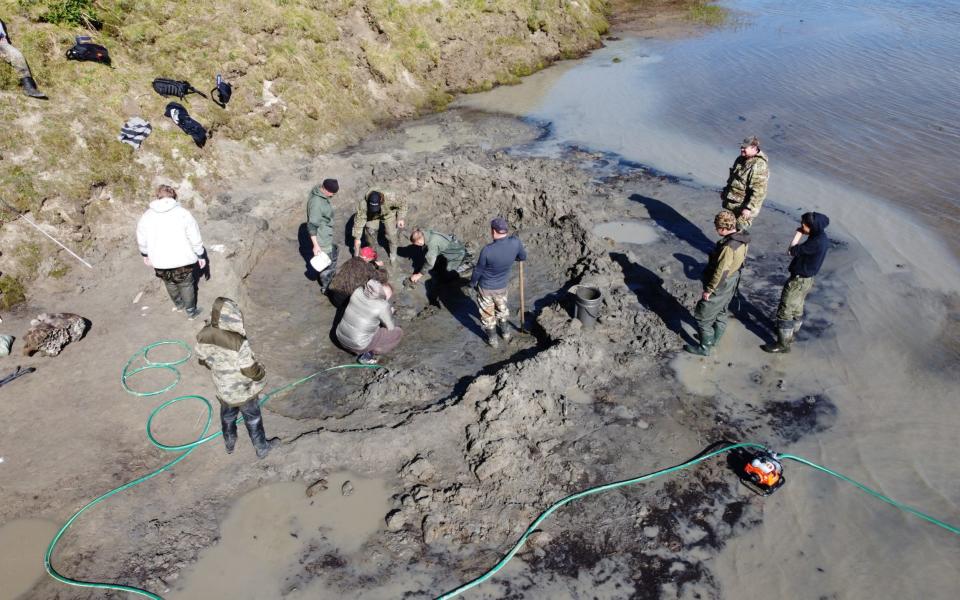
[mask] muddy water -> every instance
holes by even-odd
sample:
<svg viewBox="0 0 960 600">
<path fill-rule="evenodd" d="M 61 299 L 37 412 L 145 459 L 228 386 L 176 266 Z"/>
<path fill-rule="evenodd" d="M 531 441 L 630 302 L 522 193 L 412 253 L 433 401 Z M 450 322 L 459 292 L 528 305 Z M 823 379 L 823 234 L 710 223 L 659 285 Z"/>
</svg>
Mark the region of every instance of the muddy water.
<svg viewBox="0 0 960 600">
<path fill-rule="evenodd" d="M 744 12 L 738 26 L 694 39 L 664 42 L 626 38 L 561 71 L 539 73 L 532 82 L 463 100 L 465 106 L 512 113 L 551 123 L 552 137 L 525 151 L 559 156 L 571 143 L 591 151 L 613 152 L 701 187 L 720 188 L 742 137 L 757 132 L 771 158 L 773 176 L 765 212 L 798 216 L 802 210 L 818 209 L 832 217 L 830 236 L 841 244 L 831 253 L 807 304 L 807 323 L 791 356 L 771 357 L 758 349 L 765 336 L 734 321 L 714 358 L 677 357 L 673 369 L 688 389 L 736 415 L 738 408 L 758 400 L 757 380 L 786 381 L 786 388 L 828 398 L 838 409 L 830 427 L 791 446 L 788 450 L 833 467 L 892 496 L 954 523 L 960 520 L 960 469 L 956 461 L 960 348 L 957 190 L 960 141 L 955 120 L 958 46 L 954 32 L 960 16 L 952 2 L 840 2 L 776 3 L 757 1 L 730 4 Z M 763 573 L 764 597 L 949 598 L 960 592 L 958 538 L 801 466 L 789 465 L 789 486 L 765 502 L 764 523 L 734 540 L 713 564 L 725 598 L 759 598 L 755 575 Z M 781 252 L 793 231 L 768 215 L 766 228 L 762 213 L 753 229 L 755 252 Z M 746 297 L 776 296 L 782 277 L 746 278 L 741 288 Z"/>
<path fill-rule="evenodd" d="M 613 221 L 596 225 L 593 230 L 593 233 L 598 236 L 608 238 L 618 242 L 637 244 L 646 244 L 654 242 L 659 238 L 655 227 L 650 224 L 632 221 Z"/>
<path fill-rule="evenodd" d="M 220 525 L 221 538 L 217 545 L 204 551 L 197 562 L 184 576 L 184 581 L 167 597 L 171 599 L 216 598 L 255 599 L 278 598 L 296 588 L 295 574 L 300 570 L 302 558 L 320 550 L 326 555 L 340 559 L 363 560 L 362 546 L 383 524 L 383 515 L 387 512 L 390 492 L 385 481 L 360 478 L 341 471 L 327 477 L 327 489 L 311 497 L 307 497 L 305 485 L 297 483 L 281 483 L 264 486 L 240 498 Z"/>
<path fill-rule="evenodd" d="M 54 522 L 38 519 L 19 519 L 0 526 L 0 600 L 26 599 L 25 595 L 44 574 L 43 556 L 47 546 L 59 527 Z"/>
</svg>

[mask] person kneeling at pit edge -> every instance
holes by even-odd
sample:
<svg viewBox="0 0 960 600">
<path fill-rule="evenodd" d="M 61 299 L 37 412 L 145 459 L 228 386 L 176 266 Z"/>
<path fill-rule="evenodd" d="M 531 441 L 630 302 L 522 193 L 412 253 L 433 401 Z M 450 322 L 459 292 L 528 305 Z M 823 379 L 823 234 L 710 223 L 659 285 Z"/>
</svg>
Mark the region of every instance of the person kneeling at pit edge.
<svg viewBox="0 0 960 600">
<path fill-rule="evenodd" d="M 390 284 L 370 279 L 363 288 L 355 290 L 352 294 L 342 319 L 336 329 L 336 337 L 343 347 L 358 354 L 358 362 L 362 364 L 377 364 L 379 356 L 389 353 L 400 343 L 404 331 L 395 324 L 389 300 L 393 295 L 393 289 Z"/>
<path fill-rule="evenodd" d="M 464 244 L 454 235 L 450 235 L 431 230 L 422 230 L 418 228 L 411 233 L 410 238 L 411 243 L 418 247 L 425 247 L 424 265 L 410 276 L 410 281 L 415 283 L 421 280 L 424 272 L 430 272 L 435 268 L 438 258 L 442 256 L 445 261 L 445 278 L 452 278 L 468 272 L 474 267 L 471 263 L 472 257 Z"/>
<path fill-rule="evenodd" d="M 238 304 L 230 299 L 221 296 L 214 302 L 209 323 L 198 333 L 195 351 L 201 365 L 211 370 L 220 404 L 220 417 L 226 452 L 230 455 L 234 450 L 237 439 L 237 415 L 241 413 L 258 459 L 262 459 L 281 442 L 278 438 L 267 439 L 263 425 L 259 397 L 265 386 L 265 369 L 256 359 L 245 335 L 243 316 Z"/>
<path fill-rule="evenodd" d="M 332 278 L 327 289 L 327 294 L 332 304 L 339 308 L 346 305 L 354 291 L 363 287 L 369 280 L 375 279 L 383 283 L 389 282 L 389 274 L 383 267 L 382 261 L 377 260 L 377 254 L 371 247 L 362 247 L 358 256 L 351 257 Z"/>
</svg>

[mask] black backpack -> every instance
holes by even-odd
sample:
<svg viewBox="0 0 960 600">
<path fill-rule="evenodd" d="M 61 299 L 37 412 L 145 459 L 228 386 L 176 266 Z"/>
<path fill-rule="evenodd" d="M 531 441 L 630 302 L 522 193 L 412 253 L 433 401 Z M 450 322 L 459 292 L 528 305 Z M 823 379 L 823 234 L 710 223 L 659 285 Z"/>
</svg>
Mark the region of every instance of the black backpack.
<svg viewBox="0 0 960 600">
<path fill-rule="evenodd" d="M 181 81 L 163 78 L 155 78 L 152 83 L 153 89 L 159 94 L 163 96 L 171 96 L 183 99 L 188 93 L 196 93 L 206 98 L 206 95 L 196 89 L 187 81 Z"/>
<path fill-rule="evenodd" d="M 215 103 L 224 108 L 225 108 L 231 97 L 232 93 L 232 89 L 231 85 L 223 80 L 221 74 L 216 74 L 216 86 L 211 91 L 211 97 Z"/>
<path fill-rule="evenodd" d="M 166 107 L 164 114 L 176 123 L 184 133 L 190 135 L 197 146 L 203 148 L 207 140 L 207 131 L 202 125 L 191 117 L 185 108 L 181 104 L 174 102 L 170 102 Z"/>
<path fill-rule="evenodd" d="M 106 47 L 91 42 L 89 36 L 77 36 L 74 46 L 67 50 L 66 55 L 67 60 L 88 61 L 97 62 L 102 64 L 111 65 L 111 59 Z"/>
</svg>

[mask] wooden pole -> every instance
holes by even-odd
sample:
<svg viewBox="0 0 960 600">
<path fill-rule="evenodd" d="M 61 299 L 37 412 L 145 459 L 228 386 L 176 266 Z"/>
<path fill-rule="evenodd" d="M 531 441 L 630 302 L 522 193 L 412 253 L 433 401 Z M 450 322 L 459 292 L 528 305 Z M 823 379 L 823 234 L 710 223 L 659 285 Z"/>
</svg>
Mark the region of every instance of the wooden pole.
<svg viewBox="0 0 960 600">
<path fill-rule="evenodd" d="M 522 333 L 525 333 L 525 301 L 524 278 L 524 261 L 520 261 L 519 266 L 520 299 L 520 329 Z"/>
</svg>

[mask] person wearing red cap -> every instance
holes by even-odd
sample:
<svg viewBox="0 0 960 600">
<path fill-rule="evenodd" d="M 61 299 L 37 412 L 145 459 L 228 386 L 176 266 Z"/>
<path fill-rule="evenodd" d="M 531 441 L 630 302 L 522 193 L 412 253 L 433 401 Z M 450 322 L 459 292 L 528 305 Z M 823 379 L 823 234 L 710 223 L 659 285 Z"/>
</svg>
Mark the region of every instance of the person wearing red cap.
<svg viewBox="0 0 960 600">
<path fill-rule="evenodd" d="M 491 220 L 491 236 L 493 241 L 481 250 L 470 284 L 476 291 L 482 326 L 485 332 L 487 344 L 495 348 L 499 346 L 495 328 L 506 342 L 511 336 L 508 321 L 509 315 L 507 291 L 508 282 L 514 262 L 527 260 L 526 251 L 521 241 L 516 236 L 508 236 L 508 224 L 504 218 L 498 217 Z"/>
<path fill-rule="evenodd" d="M 373 279 L 386 284 L 389 280 L 389 275 L 386 270 L 382 268 L 383 262 L 377 260 L 377 254 L 371 247 L 362 247 L 358 256 L 351 257 L 333 277 L 327 289 L 327 294 L 331 302 L 338 307 L 345 305 L 354 291 L 364 286 L 369 280 Z"/>
</svg>

